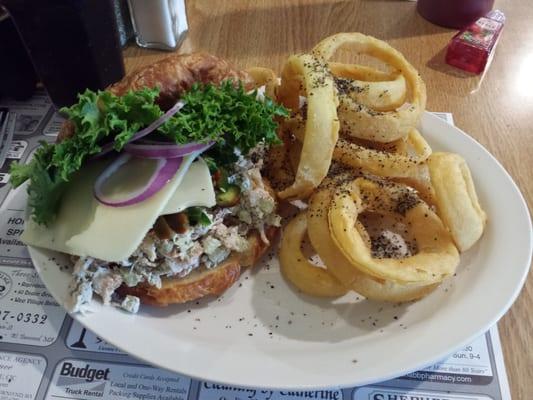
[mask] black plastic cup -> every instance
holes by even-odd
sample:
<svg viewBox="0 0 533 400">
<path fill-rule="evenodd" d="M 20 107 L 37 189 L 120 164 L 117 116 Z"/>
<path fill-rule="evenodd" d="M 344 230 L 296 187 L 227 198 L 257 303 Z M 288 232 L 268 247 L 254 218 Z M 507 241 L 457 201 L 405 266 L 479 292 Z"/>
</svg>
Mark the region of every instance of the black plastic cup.
<svg viewBox="0 0 533 400">
<path fill-rule="evenodd" d="M 0 0 L 0 4 L 4 6 L 13 19 L 27 51 L 38 75 L 56 108 L 70 105 L 77 102 L 77 94 L 88 88 L 94 90 L 102 89 L 122 78 L 125 72 L 120 43 L 112 1 L 110 0 Z"/>
</svg>

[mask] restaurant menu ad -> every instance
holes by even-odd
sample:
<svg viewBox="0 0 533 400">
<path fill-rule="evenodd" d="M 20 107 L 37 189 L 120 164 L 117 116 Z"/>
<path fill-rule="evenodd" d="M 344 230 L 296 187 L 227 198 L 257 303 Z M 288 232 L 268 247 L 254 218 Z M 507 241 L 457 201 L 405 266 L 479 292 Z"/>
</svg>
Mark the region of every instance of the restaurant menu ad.
<svg viewBox="0 0 533 400">
<path fill-rule="evenodd" d="M 63 120 L 54 111 L 45 93 L 37 93 L 29 102 L 2 101 L 0 105 L 17 114 L 7 159 L 0 169 L 0 400 L 32 399 L 43 400 L 70 399 L 75 400 L 113 399 L 172 400 L 288 400 L 298 399 L 349 400 L 511 400 L 498 332 L 496 327 L 439 363 L 390 381 L 359 387 L 316 390 L 266 390 L 247 387 L 238 387 L 198 380 L 156 368 L 138 361 L 103 340 L 69 317 L 48 292 L 33 267 L 26 248 L 19 239 L 24 223 L 24 192 L 13 190 L 7 185 L 9 163 L 15 160 L 27 163 L 41 140 L 54 141 Z M 450 114 L 438 113 L 441 117 L 453 123 Z"/>
</svg>

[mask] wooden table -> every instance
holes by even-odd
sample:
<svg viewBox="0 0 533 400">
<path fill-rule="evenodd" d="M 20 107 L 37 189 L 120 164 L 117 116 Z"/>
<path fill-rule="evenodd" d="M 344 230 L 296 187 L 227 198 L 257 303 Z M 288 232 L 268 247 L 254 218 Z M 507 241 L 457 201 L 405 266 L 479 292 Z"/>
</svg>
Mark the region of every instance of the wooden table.
<svg viewBox="0 0 533 400">
<path fill-rule="evenodd" d="M 533 203 L 533 62 L 533 9 L 527 0 L 504 0 L 496 2 L 496 7 L 502 9 L 507 17 L 507 23 L 493 63 L 482 80 L 454 72 L 443 63 L 444 51 L 454 31 L 435 26 L 421 18 L 416 12 L 414 2 L 377 0 L 255 1 L 234 0 L 230 1 L 189 1 L 187 5 L 190 32 L 179 52 L 204 50 L 223 57 L 242 67 L 258 65 L 267 66 L 279 71 L 289 54 L 307 51 L 324 36 L 343 31 L 359 31 L 386 40 L 402 52 L 420 72 L 427 85 L 429 110 L 452 112 L 457 126 L 467 132 L 491 151 L 512 175 L 520 187 L 530 207 Z M 513 400 L 531 400 L 533 395 L 533 277 L 531 273 L 525 287 L 517 301 L 499 324 Z M 127 70 L 155 61 L 169 53 L 145 50 L 132 46 L 124 51 Z"/>
</svg>

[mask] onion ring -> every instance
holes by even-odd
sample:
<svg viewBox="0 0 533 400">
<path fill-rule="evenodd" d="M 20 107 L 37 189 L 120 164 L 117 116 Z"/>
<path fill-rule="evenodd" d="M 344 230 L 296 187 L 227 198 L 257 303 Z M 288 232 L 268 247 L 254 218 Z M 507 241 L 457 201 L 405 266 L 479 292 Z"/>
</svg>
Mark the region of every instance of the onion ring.
<svg viewBox="0 0 533 400">
<path fill-rule="evenodd" d="M 393 178 L 411 178 L 411 182 L 417 183 L 420 173 L 419 166 L 431 155 L 432 149 L 417 129 L 413 128 L 409 132 L 408 136 L 395 142 L 385 144 L 379 143 L 370 143 L 374 148 L 366 147 L 367 143 L 359 144 L 342 138 L 338 139 L 333 152 L 333 160 L 353 168 L 360 169 L 378 176 Z M 301 115 L 297 115 L 284 121 L 284 129 L 288 131 L 302 143 L 305 138 L 305 123 Z M 300 147 L 292 145 L 288 148 L 291 155 L 291 164 L 294 168 L 294 160 L 298 160 Z M 427 186 L 417 185 L 417 188 L 424 188 L 424 193 L 428 193 Z M 297 151 L 297 154 L 291 154 L 292 151 Z M 424 199 L 432 198 L 425 195 Z"/>
<path fill-rule="evenodd" d="M 307 220 L 306 213 L 302 212 L 292 219 L 286 227 L 284 231 L 279 254 L 281 270 L 286 279 L 303 292 L 311 295 L 323 297 L 338 297 L 347 293 L 349 289 L 344 286 L 325 269 L 313 265 L 302 252 L 301 247 L 307 231 Z"/>
<path fill-rule="evenodd" d="M 278 99 L 286 106 L 297 112 L 299 108 L 299 97 L 301 84 L 308 98 L 307 109 L 307 119 L 305 123 L 305 136 L 295 180 L 291 186 L 278 193 L 279 197 L 283 199 L 292 198 L 305 198 L 318 186 L 327 174 L 331 162 L 333 150 L 338 139 L 339 123 L 337 116 L 337 102 L 336 91 L 331 75 L 327 69 L 325 63 L 309 54 L 290 56 L 283 70 L 281 85 L 278 91 Z"/>
<path fill-rule="evenodd" d="M 265 85 L 265 94 L 272 99 L 276 99 L 276 90 L 279 85 L 278 78 L 276 74 L 272 69 L 261 67 L 252 67 L 245 70 L 252 78 L 255 84 L 256 89 L 257 88 Z"/>
<path fill-rule="evenodd" d="M 356 64 L 347 64 L 329 61 L 328 64 L 330 70 L 333 75 L 361 81 L 374 82 L 392 81 L 401 73 L 397 70 L 390 72 L 386 72 L 368 66 Z"/>
<path fill-rule="evenodd" d="M 303 146 L 301 142 L 295 139 L 294 139 L 289 142 L 288 153 L 289 164 L 290 164 L 292 169 L 295 174 L 298 169 L 299 164 L 301 156 L 302 148 Z"/>
<path fill-rule="evenodd" d="M 409 133 L 407 140 L 412 143 L 412 146 L 416 155 L 407 155 L 378 150 L 370 149 L 342 138 L 339 139 L 335 148 L 333 155 L 334 160 L 354 168 L 358 168 L 376 175 L 384 177 L 411 177 L 417 174 L 416 167 L 427 159 L 431 153 L 431 149 L 417 130 L 413 128 Z"/>
<path fill-rule="evenodd" d="M 432 152 L 431 147 L 417 129 L 413 128 L 406 137 L 388 143 L 374 142 L 362 139 L 350 138 L 350 141 L 365 148 L 401 155 L 409 157 L 418 164 L 425 162 Z M 305 134 L 304 129 L 305 123 L 299 114 L 284 121 L 284 127 L 297 138 L 302 142 Z"/>
<path fill-rule="evenodd" d="M 328 271 L 346 286 L 350 287 L 355 291 L 370 300 L 396 302 L 410 301 L 418 299 L 426 295 L 439 285 L 437 284 L 424 285 L 408 284 L 399 284 L 389 280 L 380 280 L 372 277 L 358 270 L 340 251 L 331 238 L 328 226 L 328 215 L 327 210 L 331 202 L 333 190 L 328 188 L 318 191 L 311 197 L 307 213 L 308 235 L 312 245 L 326 266 Z M 358 225 L 358 230 L 362 237 L 364 242 L 370 242 L 366 230 Z"/>
<path fill-rule="evenodd" d="M 331 58 L 340 46 L 348 44 L 358 52 L 367 54 L 383 61 L 402 73 L 408 85 L 410 106 L 408 108 L 387 112 L 379 112 L 357 103 L 350 96 L 339 94 L 340 105 L 338 110 L 341 121 L 341 129 L 350 136 L 381 142 L 390 142 L 406 136 L 411 128 L 417 125 L 420 116 L 426 105 L 426 92 L 425 85 L 415 68 L 405 59 L 403 55 L 385 42 L 359 33 L 339 33 L 323 40 L 314 47 L 313 53 L 327 61 Z"/>
<path fill-rule="evenodd" d="M 359 178 L 343 185 L 335 192 L 328 214 L 329 227 L 334 242 L 348 260 L 363 272 L 375 277 L 401 283 L 409 283 L 428 284 L 440 282 L 446 277 L 453 274 L 459 262 L 459 254 L 449 233 L 439 218 L 413 191 L 402 185 L 380 180 L 375 181 L 365 178 Z M 400 259 L 388 258 L 374 258 L 353 223 L 363 211 L 371 211 L 386 214 L 391 214 L 404 219 L 411 229 L 419 250 L 417 254 Z"/>
<path fill-rule="evenodd" d="M 416 190 L 419 196 L 429 205 L 436 208 L 436 196 L 435 191 L 432 185 L 428 166 L 426 162 L 420 164 L 412 171 L 412 175 L 407 177 L 397 177 L 389 178 L 394 182 L 406 185 Z"/>
<path fill-rule="evenodd" d="M 270 146 L 264 161 L 265 166 L 264 170 L 265 176 L 270 182 L 273 188 L 277 191 L 290 185 L 291 185 L 295 178 L 294 172 L 290 164 L 288 152 L 289 152 L 290 141 L 291 141 L 289 132 L 283 129 L 278 129 L 278 136 L 283 143 Z"/>
<path fill-rule="evenodd" d="M 399 140 L 397 144 L 390 146 L 394 151 L 369 148 L 362 145 L 343 138 L 339 138 L 333 152 L 333 160 L 337 161 L 344 165 L 371 173 L 378 176 L 393 178 L 416 178 L 419 174 L 417 167 L 425 161 L 431 155 L 432 149 L 416 128 L 412 128 L 406 138 Z M 304 124 L 302 117 L 298 115 L 291 118 L 286 121 L 284 127 L 300 141 L 305 139 Z M 289 152 L 298 151 L 298 146 L 291 146 Z M 292 157 L 297 157 L 293 153 Z"/>
<path fill-rule="evenodd" d="M 432 184 L 435 190 L 438 213 L 450 231 L 455 243 L 460 251 L 465 251 L 472 247 L 482 235 L 487 219 L 486 215 L 479 203 L 470 171 L 464 159 L 456 154 L 439 152 L 432 155 L 428 160 L 429 170 Z"/>
<path fill-rule="evenodd" d="M 334 77 L 337 88 L 341 94 L 344 93 L 357 103 L 365 106 L 377 111 L 391 111 L 401 106 L 405 102 L 407 89 L 405 79 L 399 72 L 391 73 L 388 80 L 372 80 L 358 79 L 357 76 L 366 75 L 361 73 L 359 65 L 354 65 L 335 63 L 330 63 L 329 68 Z M 375 70 L 374 70 L 377 77 L 381 71 Z M 370 69 L 372 68 L 364 67 Z"/>
</svg>

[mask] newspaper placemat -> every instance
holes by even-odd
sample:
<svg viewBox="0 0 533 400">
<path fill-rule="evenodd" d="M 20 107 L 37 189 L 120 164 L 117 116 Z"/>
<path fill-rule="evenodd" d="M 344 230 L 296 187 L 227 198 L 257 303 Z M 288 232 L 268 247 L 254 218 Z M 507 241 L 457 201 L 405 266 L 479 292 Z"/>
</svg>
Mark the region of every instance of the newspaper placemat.
<svg viewBox="0 0 533 400">
<path fill-rule="evenodd" d="M 50 295 L 34 270 L 26 248 L 20 241 L 25 216 L 23 191 L 10 189 L 7 183 L 9 163 L 13 161 L 28 162 L 41 140 L 54 141 L 63 119 L 54 112 L 50 100 L 40 91 L 28 102 L 2 101 L 0 105 L 18 114 L 14 136 L 8 156 L 8 160 L 0 171 L 0 400 L 28 399 L 47 400 L 141 399 L 146 400 L 288 400 L 296 399 L 351 400 L 511 400 L 498 332 L 496 326 L 472 343 L 439 363 L 399 378 L 377 384 L 360 387 L 302 391 L 294 390 L 276 391 L 232 386 L 197 380 L 146 365 L 107 343 L 69 317 Z M 452 115 L 447 113 L 434 113 L 452 124 Z"/>
</svg>

